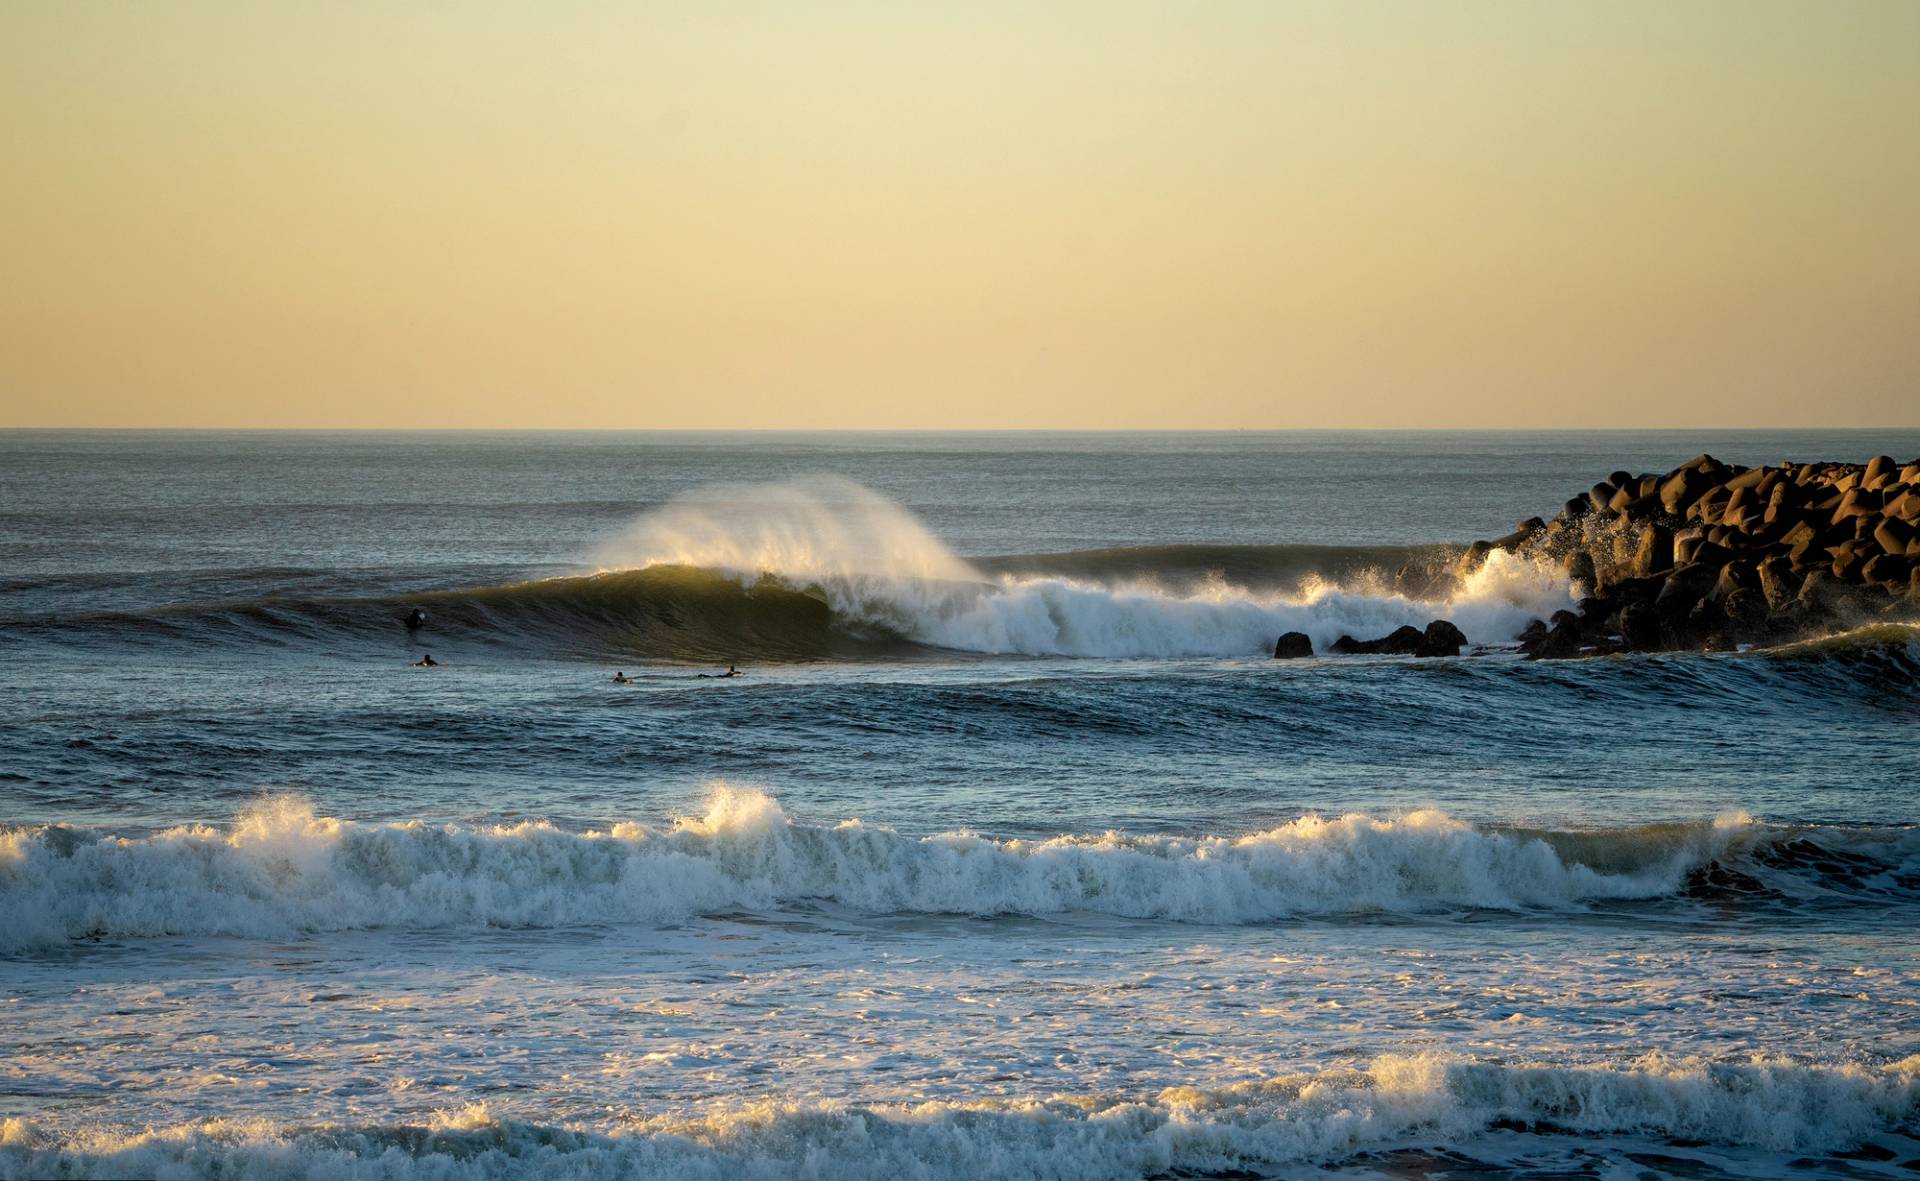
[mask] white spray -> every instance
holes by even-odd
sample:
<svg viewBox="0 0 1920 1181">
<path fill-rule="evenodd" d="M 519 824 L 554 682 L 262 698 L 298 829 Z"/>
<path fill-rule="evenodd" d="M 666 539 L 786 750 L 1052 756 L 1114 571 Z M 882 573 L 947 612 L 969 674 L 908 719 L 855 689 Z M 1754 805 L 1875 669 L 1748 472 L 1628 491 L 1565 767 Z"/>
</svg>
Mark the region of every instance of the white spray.
<svg viewBox="0 0 1920 1181">
<path fill-rule="evenodd" d="M 1509 642 L 1528 621 L 1572 604 L 1572 591 L 1563 573 L 1498 551 L 1451 597 L 1424 601 L 1395 593 L 1374 579 L 1343 585 L 1312 579 L 1289 593 L 1260 593 L 1219 581 L 1179 591 L 1145 579 L 1116 584 L 1053 576 L 991 576 L 957 557 L 908 510 L 857 483 L 834 477 L 811 477 L 782 483 L 712 486 L 687 495 L 644 517 L 596 556 L 602 571 L 678 564 L 719 571 L 749 582 L 769 575 L 795 586 L 817 589 L 844 620 L 883 627 L 920 642 L 969 652 L 1080 657 L 1248 657 L 1268 653 L 1281 632 L 1302 631 L 1322 650 L 1343 634 L 1372 639 L 1403 625 L 1423 626 L 1435 618 L 1451 618 L 1474 643 Z"/>
</svg>

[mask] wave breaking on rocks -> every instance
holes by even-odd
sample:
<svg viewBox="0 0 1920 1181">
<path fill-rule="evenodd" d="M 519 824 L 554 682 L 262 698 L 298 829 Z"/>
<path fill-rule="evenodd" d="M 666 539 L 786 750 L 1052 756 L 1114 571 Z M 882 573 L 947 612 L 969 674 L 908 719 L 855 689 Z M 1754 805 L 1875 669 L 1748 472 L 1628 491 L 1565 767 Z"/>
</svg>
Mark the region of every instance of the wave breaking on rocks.
<svg viewBox="0 0 1920 1181">
<path fill-rule="evenodd" d="M 1565 571 L 1578 599 L 1572 607 L 1533 621 L 1516 637 L 1527 656 L 1544 659 L 1639 651 L 1728 649 L 1788 642 L 1834 631 L 1920 615 L 1920 459 L 1902 465 L 1884 454 L 1865 463 L 1809 462 L 1743 468 L 1703 454 L 1668 472 L 1637 475 L 1618 470 L 1566 503 L 1552 521 L 1531 517 L 1501 539 L 1477 541 L 1454 559 L 1429 558 L 1408 562 L 1395 575 L 1395 588 L 1412 598 L 1435 599 L 1470 576 L 1498 552 Z"/>
</svg>

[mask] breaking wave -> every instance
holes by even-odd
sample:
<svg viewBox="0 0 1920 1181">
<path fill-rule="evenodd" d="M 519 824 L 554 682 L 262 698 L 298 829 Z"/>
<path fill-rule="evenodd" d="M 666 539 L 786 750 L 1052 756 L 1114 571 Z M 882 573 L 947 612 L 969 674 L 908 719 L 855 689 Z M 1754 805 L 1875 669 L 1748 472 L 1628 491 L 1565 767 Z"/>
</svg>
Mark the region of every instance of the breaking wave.
<svg viewBox="0 0 1920 1181">
<path fill-rule="evenodd" d="M 703 489 L 650 514 L 598 556 L 604 569 L 687 567 L 803 588 L 829 605 L 836 620 L 938 648 L 978 653 L 1094 657 L 1252 656 L 1270 653 L 1276 636 L 1291 629 L 1306 632 L 1322 647 L 1346 633 L 1373 635 L 1447 614 L 1475 641 L 1506 641 L 1535 614 L 1572 601 L 1565 577 L 1502 554 L 1449 600 L 1423 602 L 1387 590 L 1375 558 L 1405 559 L 1417 550 L 1336 551 L 1329 547 L 1149 547 L 968 562 L 957 557 L 906 510 L 867 489 L 837 478 L 815 478 L 783 484 Z"/>
<path fill-rule="evenodd" d="M 822 901 L 870 912 L 1043 915 L 1079 911 L 1131 918 L 1222 924 L 1256 923 L 1297 915 L 1407 914 L 1468 909 L 1577 909 L 1608 900 L 1790 898 L 1896 899 L 1920 893 L 1920 831 L 1905 829 L 1774 828 L 1735 815 L 1710 822 L 1582 832 L 1481 829 L 1432 809 L 1393 817 L 1311 817 L 1237 838 L 1103 834 L 1001 841 L 965 832 L 918 838 L 852 820 L 830 826 L 796 823 L 766 794 L 722 787 L 703 813 L 660 828 L 626 822 L 602 831 L 569 832 L 541 822 L 494 827 L 350 821 L 319 815 L 297 796 L 267 799 L 225 827 L 190 826 L 132 839 L 69 826 L 22 827 L 0 834 L 0 951 L 55 945 L 72 939 L 177 934 L 280 938 L 303 932 L 366 928 L 521 927 L 673 922 L 704 914 Z"/>
<path fill-rule="evenodd" d="M 36 622 L 30 629 L 60 633 L 97 630 L 191 641 L 333 645 L 343 636 L 394 639 L 400 618 L 416 606 L 429 614 L 422 642 L 474 641 L 573 653 L 706 662 L 901 657 L 934 650 L 991 655 L 1094 657 L 1249 657 L 1270 654 L 1280 633 L 1301 630 L 1322 650 L 1344 633 L 1366 639 L 1445 616 L 1477 643 L 1509 642 L 1526 622 L 1573 603 L 1564 574 L 1503 553 L 1495 554 L 1458 592 L 1437 600 L 1409 597 L 1391 590 L 1389 571 L 1411 559 L 1434 559 L 1445 547 L 1157 546 L 962 560 L 902 507 L 844 479 L 816 478 L 791 483 L 703 489 L 649 514 L 595 556 L 596 573 L 482 588 L 362 597 L 277 597 Z"/>
<path fill-rule="evenodd" d="M 1723 1146 L 1783 1154 L 1844 1150 L 1873 1137 L 1911 1131 L 1920 1117 L 1920 1056 L 1885 1065 L 1814 1066 L 1768 1057 L 1726 1062 L 1649 1056 L 1626 1064 L 1513 1065 L 1422 1055 L 1377 1058 L 1363 1069 L 1282 1076 L 1225 1088 L 1175 1087 L 1139 1096 L 1095 1095 L 889 1105 L 836 1102 L 774 1102 L 688 1114 L 619 1116 L 589 1125 L 534 1124 L 496 1115 L 479 1103 L 417 1124 L 292 1126 L 227 1118 L 127 1133 L 95 1128 L 67 1135 L 14 1117 L 0 1124 L 0 1177 L 91 1175 L 385 1178 L 660 1177 L 731 1181 L 764 1178 L 1105 1178 L 1218 1175 L 1308 1163 L 1365 1170 L 1384 1149 L 1464 1144 L 1492 1129 L 1519 1131 L 1533 1166 L 1559 1135 L 1634 1137 L 1640 1143 Z M 1821 1162 L 1747 1157 L 1745 1166 L 1791 1174 Z"/>
<path fill-rule="evenodd" d="M 1528 623 L 1575 605 L 1566 573 L 1552 565 L 1496 549 L 1471 573 L 1432 598 L 1401 593 L 1392 572 L 1410 564 L 1427 572 L 1448 565 L 1448 546 L 1166 545 L 961 559 L 902 507 L 848 480 L 820 477 L 787 483 L 703 488 L 645 516 L 595 556 L 596 571 L 488 586 L 395 594 L 266 597 L 34 620 L 0 620 L 0 641 L 33 637 L 146 639 L 206 646 L 264 644 L 338 652 L 346 641 L 389 648 L 406 637 L 400 621 L 417 607 L 430 621 L 413 639 L 417 647 L 459 650 L 466 645 L 567 656 L 702 663 L 913 659 L 970 655 L 1105 658 L 1251 658 L 1269 655 L 1281 633 L 1302 631 L 1322 653 L 1343 634 L 1366 640 L 1444 617 L 1478 645 L 1509 644 Z M 1898 688 L 1920 688 L 1920 625 L 1889 621 L 1758 653 L 1789 678 L 1815 665 L 1846 666 Z"/>
</svg>

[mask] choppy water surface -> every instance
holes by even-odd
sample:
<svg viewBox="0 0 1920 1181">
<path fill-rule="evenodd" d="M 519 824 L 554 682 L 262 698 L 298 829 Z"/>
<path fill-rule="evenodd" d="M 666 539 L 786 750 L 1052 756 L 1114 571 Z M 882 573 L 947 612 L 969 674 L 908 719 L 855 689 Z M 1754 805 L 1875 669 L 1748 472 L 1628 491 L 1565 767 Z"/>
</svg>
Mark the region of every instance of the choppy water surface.
<svg viewBox="0 0 1920 1181">
<path fill-rule="evenodd" d="M 1778 650 L 1526 664 L 1509 647 L 1517 629 L 1569 601 L 1555 574 L 1498 560 L 1449 601 L 1407 601 L 1381 575 L 1427 549 L 1499 534 L 1617 468 L 1666 469 L 1704 449 L 1732 462 L 1920 454 L 1916 433 L 798 436 L 81 434 L 0 432 L 0 1174 L 436 1176 L 1476 1176 L 1907 1176 L 1920 1153 L 1920 631 L 1900 620 Z M 1280 631 L 1370 636 L 1444 615 L 1475 644 L 1461 659 L 1267 659 Z"/>
</svg>

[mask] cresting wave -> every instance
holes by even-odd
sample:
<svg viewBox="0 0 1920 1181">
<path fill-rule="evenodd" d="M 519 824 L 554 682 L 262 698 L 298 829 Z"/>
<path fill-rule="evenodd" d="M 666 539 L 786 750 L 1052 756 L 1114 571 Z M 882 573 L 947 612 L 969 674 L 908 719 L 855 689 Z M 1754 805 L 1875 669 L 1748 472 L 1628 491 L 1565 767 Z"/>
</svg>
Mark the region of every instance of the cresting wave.
<svg viewBox="0 0 1920 1181">
<path fill-rule="evenodd" d="M 420 1125 L 302 1127 L 221 1119 L 130 1133 L 100 1129 L 64 1134 L 15 1118 L 0 1124 L 0 1178 L 105 1174 L 126 1175 L 371 1178 L 659 1177 L 732 1181 L 742 1178 L 1106 1178 L 1197 1175 L 1307 1163 L 1362 1168 L 1383 1148 L 1463 1144 L 1494 1127 L 1529 1129 L 1531 1151 L 1561 1132 L 1724 1146 L 1777 1153 L 1839 1151 L 1875 1136 L 1911 1132 L 1920 1118 L 1920 1056 L 1882 1066 L 1819 1067 L 1778 1059 L 1718 1062 L 1650 1056 L 1628 1064 L 1591 1066 L 1507 1065 L 1427 1056 L 1378 1058 L 1362 1070 L 1284 1076 L 1220 1089 L 1176 1087 L 1141 1096 L 1059 1096 L 960 1104 L 881 1105 L 773 1103 L 687 1116 L 635 1116 L 594 1126 L 533 1124 L 496 1116 L 477 1103 Z"/>
<path fill-rule="evenodd" d="M 1306 914 L 1418 913 L 1466 909 L 1571 909 L 1606 900 L 1655 899 L 1693 893 L 1712 898 L 1822 896 L 1905 898 L 1920 890 L 1920 835 L 1911 829 L 1802 830 L 1770 828 L 1742 818 L 1583 833 L 1483 830 L 1431 809 L 1391 818 L 1311 816 L 1249 836 L 1193 838 L 1106 833 L 1026 842 L 956 832 L 918 839 L 853 820 L 829 827 L 794 822 L 765 794 L 721 787 L 703 814 L 660 829 L 627 822 L 605 831 L 567 832 L 541 822 L 501 827 L 358 823 L 318 815 L 298 797 L 269 798 L 225 828 L 193 825 L 135 839 L 59 825 L 0 834 L 0 951 L 50 946 L 78 938 L 185 934 L 274 938 L 324 930 L 674 922 L 701 914 L 823 901 L 876 913 L 1047 914 L 1082 911 L 1132 918 L 1238 925 Z"/>
<path fill-rule="evenodd" d="M 663 566 L 722 572 L 746 584 L 773 582 L 817 596 L 839 622 L 937 648 L 977 653 L 1091 657 L 1255 656 L 1268 654 L 1281 632 L 1304 631 L 1323 647 L 1344 633 L 1373 635 L 1447 614 L 1476 642 L 1505 642 L 1537 614 L 1572 602 L 1564 574 L 1500 555 L 1444 603 L 1413 600 L 1386 589 L 1374 560 L 1385 552 L 1303 547 L 1150 547 L 969 562 L 960 559 L 902 507 L 848 480 L 818 477 L 782 484 L 705 488 L 650 514 L 598 556 L 603 570 L 645 570 Z"/>
<path fill-rule="evenodd" d="M 399 618 L 418 605 L 433 621 L 421 639 L 468 640 L 551 651 L 680 660 L 794 660 L 899 657 L 931 649 L 993 655 L 1096 657 L 1250 657 L 1267 655 L 1282 632 L 1303 631 L 1322 649 L 1343 634 L 1370 637 L 1445 616 L 1480 643 L 1509 642 L 1527 621 L 1573 604 L 1565 573 L 1500 553 L 1485 564 L 1456 595 L 1429 602 L 1391 591 L 1383 571 L 1445 547 L 1162 546 L 962 560 L 903 508 L 858 485 L 832 477 L 790 483 L 702 489 L 648 515 L 594 557 L 598 573 L 481 588 L 363 597 L 277 597 L 35 622 L 33 628 L 63 634 L 101 630 L 179 640 L 329 646 L 341 636 L 393 639 Z"/>
</svg>

